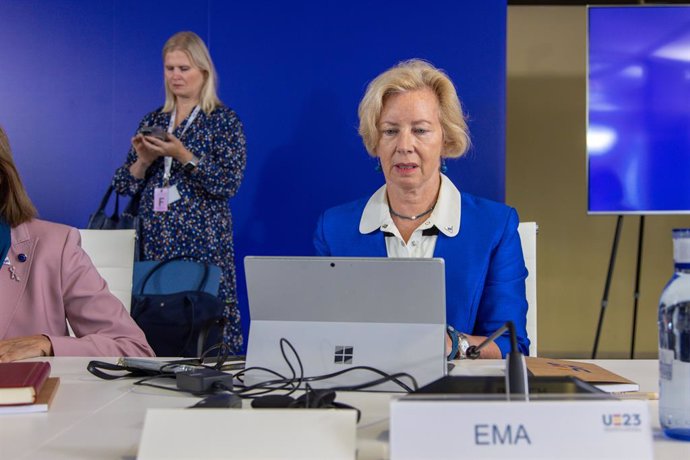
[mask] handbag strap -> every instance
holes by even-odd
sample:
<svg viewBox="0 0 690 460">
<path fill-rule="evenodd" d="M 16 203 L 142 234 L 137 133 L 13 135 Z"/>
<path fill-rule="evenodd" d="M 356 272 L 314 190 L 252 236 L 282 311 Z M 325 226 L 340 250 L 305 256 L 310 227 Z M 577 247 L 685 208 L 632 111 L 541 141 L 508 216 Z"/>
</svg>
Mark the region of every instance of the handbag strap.
<svg viewBox="0 0 690 460">
<path fill-rule="evenodd" d="M 194 334 L 194 329 L 196 318 L 196 304 L 187 297 L 185 297 L 184 302 L 186 307 L 188 307 L 191 312 L 189 320 L 189 330 L 187 334 L 187 338 L 185 339 L 184 344 L 180 349 L 176 355 L 181 355 L 183 351 L 187 349 L 191 342 Z"/>
<path fill-rule="evenodd" d="M 111 184 L 106 191 L 98 207 L 97 212 L 105 211 L 106 206 L 109 201 L 113 191 L 114 191 L 114 188 Z M 119 214 L 119 194 L 116 193 L 115 204 L 114 211 L 110 218 L 116 218 Z"/>
<path fill-rule="evenodd" d="M 198 262 L 194 260 L 189 256 L 182 255 L 173 257 L 164 261 L 159 262 L 156 266 L 151 269 L 146 276 L 140 287 L 139 295 L 143 295 L 146 286 L 148 282 L 151 278 L 153 274 L 164 266 L 174 261 L 179 260 L 187 260 L 201 264 L 203 264 L 204 269 L 204 273 L 202 278 L 196 290 L 198 291 L 202 291 L 208 280 L 210 270 L 208 264 L 204 262 Z"/>
<path fill-rule="evenodd" d="M 134 194 L 127 205 L 123 211 L 123 214 L 127 214 L 133 216 L 138 216 L 140 202 L 143 191 L 142 189 Z"/>
<path fill-rule="evenodd" d="M 112 185 L 110 185 L 106 191 L 99 205 L 98 211 L 103 210 L 104 210 L 114 189 Z"/>
</svg>

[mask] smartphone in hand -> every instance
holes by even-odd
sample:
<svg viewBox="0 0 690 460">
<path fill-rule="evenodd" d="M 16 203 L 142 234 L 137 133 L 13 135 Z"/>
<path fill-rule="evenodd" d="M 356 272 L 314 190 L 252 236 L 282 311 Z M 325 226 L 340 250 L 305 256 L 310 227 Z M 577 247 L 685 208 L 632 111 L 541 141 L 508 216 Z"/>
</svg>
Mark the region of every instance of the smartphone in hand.
<svg viewBox="0 0 690 460">
<path fill-rule="evenodd" d="M 151 136 L 159 139 L 163 141 L 167 141 L 167 132 L 162 127 L 158 126 L 148 126 L 141 128 L 140 133 L 145 136 Z"/>
</svg>

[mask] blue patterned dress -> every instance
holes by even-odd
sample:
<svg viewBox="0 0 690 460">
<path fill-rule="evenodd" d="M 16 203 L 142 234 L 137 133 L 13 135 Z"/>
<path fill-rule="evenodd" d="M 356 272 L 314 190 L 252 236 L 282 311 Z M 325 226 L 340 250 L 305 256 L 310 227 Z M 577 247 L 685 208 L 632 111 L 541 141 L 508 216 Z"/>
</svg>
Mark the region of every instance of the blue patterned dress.
<svg viewBox="0 0 690 460">
<path fill-rule="evenodd" d="M 185 172 L 181 164 L 173 159 L 169 184 L 177 186 L 181 199 L 169 204 L 168 212 L 153 212 L 153 196 L 155 188 L 163 185 L 164 159 L 159 157 L 147 170 L 145 179 L 137 179 L 130 174 L 129 167 L 138 159 L 135 150 L 130 148 L 125 164 L 116 171 L 113 180 L 113 187 L 121 194 L 132 195 L 143 189 L 139 212 L 142 222 L 141 247 L 143 260 L 163 260 L 180 255 L 190 256 L 196 260 L 215 264 L 222 269 L 219 297 L 225 301 L 228 326 L 224 334 L 224 339 L 234 352 L 240 352 L 242 345 L 242 331 L 237 303 L 233 240 L 232 218 L 228 199 L 235 195 L 240 185 L 246 163 L 246 144 L 241 122 L 233 110 L 221 105 L 208 115 L 200 111 L 180 140 L 186 148 L 200 160 L 195 172 Z M 139 125 L 137 132 L 146 126 L 159 126 L 167 130 L 171 113 L 164 113 L 159 109 L 146 115 Z M 184 119 L 172 133 L 179 139 L 188 121 Z"/>
</svg>

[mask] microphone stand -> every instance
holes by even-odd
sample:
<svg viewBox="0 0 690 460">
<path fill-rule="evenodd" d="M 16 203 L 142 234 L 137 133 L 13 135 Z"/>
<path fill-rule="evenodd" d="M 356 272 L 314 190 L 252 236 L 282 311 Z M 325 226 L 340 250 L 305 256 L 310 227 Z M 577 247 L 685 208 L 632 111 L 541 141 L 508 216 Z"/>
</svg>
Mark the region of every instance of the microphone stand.
<svg viewBox="0 0 690 460">
<path fill-rule="evenodd" d="M 529 400 L 529 390 L 527 376 L 527 370 L 524 357 L 518 348 L 516 335 L 514 325 L 512 321 L 508 321 L 501 327 L 483 341 L 480 345 L 476 346 L 472 345 L 466 351 L 465 356 L 469 359 L 475 359 L 479 358 L 481 349 L 485 348 L 488 344 L 493 342 L 507 330 L 509 331 L 511 347 L 505 361 L 506 367 L 505 372 L 506 394 L 509 400 Z"/>
</svg>

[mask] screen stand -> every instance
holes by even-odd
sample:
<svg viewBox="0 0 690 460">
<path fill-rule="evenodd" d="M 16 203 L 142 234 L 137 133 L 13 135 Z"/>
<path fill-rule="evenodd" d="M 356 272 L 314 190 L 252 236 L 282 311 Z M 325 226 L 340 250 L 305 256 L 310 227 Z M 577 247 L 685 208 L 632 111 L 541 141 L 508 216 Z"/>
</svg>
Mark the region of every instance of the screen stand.
<svg viewBox="0 0 690 460">
<path fill-rule="evenodd" d="M 630 359 L 634 359 L 635 342 L 639 295 L 640 291 L 640 278 L 642 257 L 642 253 L 644 230 L 645 216 L 641 215 L 640 217 L 638 233 L 638 246 L 637 251 L 636 272 L 634 296 L 633 318 L 631 336 Z"/>
<path fill-rule="evenodd" d="M 601 303 L 600 312 L 591 359 L 596 359 L 597 351 L 603 323 L 604 316 L 608 303 L 609 290 L 614 269 L 620 235 L 623 219 L 623 215 L 618 215 L 617 220 L 605 285 Z M 640 279 L 645 216 L 641 214 L 639 225 L 635 283 L 633 299 L 634 299 L 630 354 L 630 359 L 634 358 L 637 316 L 638 308 Z"/>
</svg>

